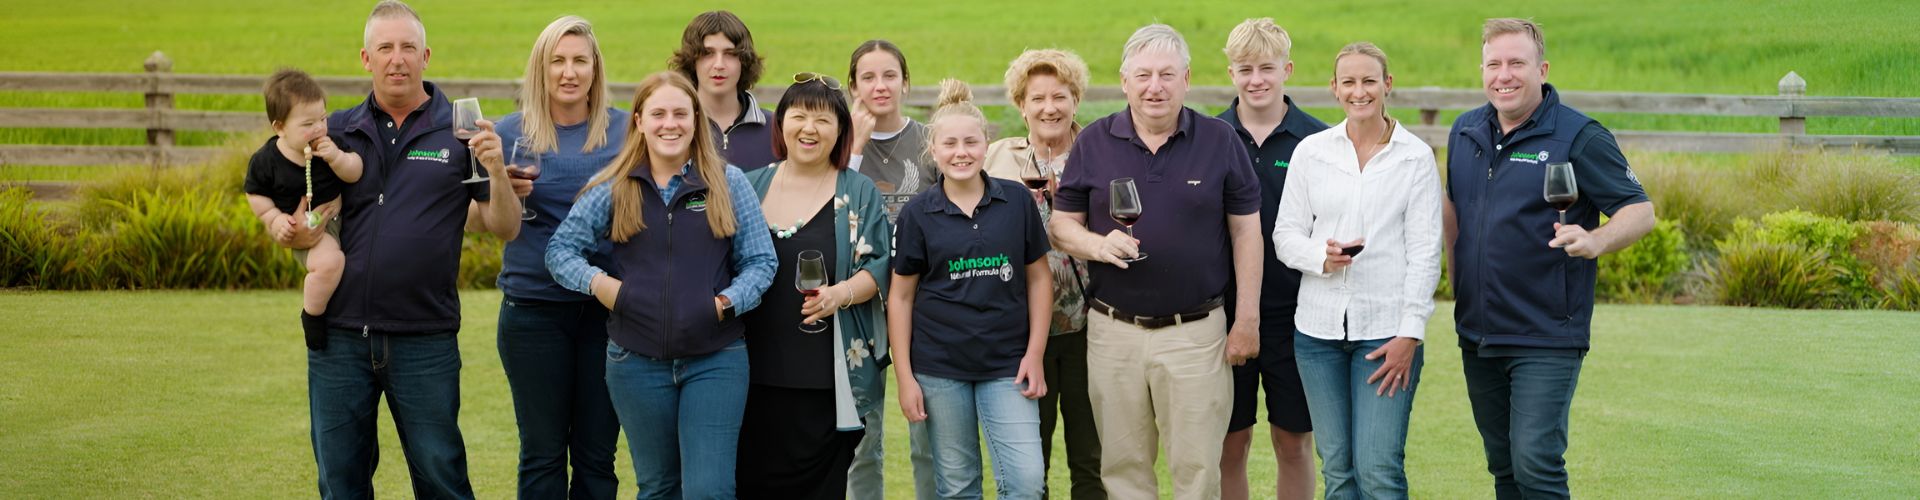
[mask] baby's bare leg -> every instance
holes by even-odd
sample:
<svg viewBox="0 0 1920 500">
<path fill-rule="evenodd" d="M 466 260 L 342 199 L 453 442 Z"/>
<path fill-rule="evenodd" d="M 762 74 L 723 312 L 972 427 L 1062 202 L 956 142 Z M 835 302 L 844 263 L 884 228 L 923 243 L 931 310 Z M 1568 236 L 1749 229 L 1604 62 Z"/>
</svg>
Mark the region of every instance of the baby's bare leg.
<svg viewBox="0 0 1920 500">
<path fill-rule="evenodd" d="M 325 313 L 331 297 L 340 282 L 344 266 L 344 255 L 338 241 L 331 234 L 323 235 L 319 242 L 308 251 L 306 265 L 308 271 L 304 281 L 303 292 L 303 308 L 309 314 L 317 316 Z"/>
</svg>

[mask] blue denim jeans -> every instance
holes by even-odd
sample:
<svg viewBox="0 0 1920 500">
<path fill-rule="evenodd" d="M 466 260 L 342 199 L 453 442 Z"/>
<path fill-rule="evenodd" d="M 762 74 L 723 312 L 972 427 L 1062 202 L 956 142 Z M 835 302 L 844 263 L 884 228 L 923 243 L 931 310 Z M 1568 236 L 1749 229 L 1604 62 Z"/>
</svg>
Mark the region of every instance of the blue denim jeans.
<svg viewBox="0 0 1920 500">
<path fill-rule="evenodd" d="M 403 449 L 415 498 L 472 498 L 463 439 L 458 424 L 461 361 L 456 334 L 452 331 L 420 335 L 390 335 L 335 328 L 329 330 L 328 348 L 317 351 L 308 350 L 308 377 L 312 440 L 321 498 L 374 498 L 372 479 L 378 463 L 377 424 L 379 399 L 384 393 Z"/>
<path fill-rule="evenodd" d="M 925 430 L 934 466 L 937 497 L 947 499 L 982 499 L 982 471 L 980 430 L 985 429 L 987 447 L 992 456 L 998 499 L 1038 499 L 1044 486 L 1045 474 L 1039 428 L 1038 403 L 1021 395 L 1011 377 L 978 382 L 947 379 L 923 374 L 914 374 L 923 394 L 928 420 L 908 425 Z"/>
<path fill-rule="evenodd" d="M 884 478 L 884 439 L 885 417 L 889 411 L 899 411 L 897 405 L 883 402 L 861 416 L 865 426 L 865 435 L 855 451 L 854 461 L 848 472 L 848 489 L 846 497 L 851 500 L 887 500 Z M 936 500 L 934 481 L 933 466 L 924 430 L 909 426 L 909 452 L 916 500 Z M 893 376 L 883 371 L 880 375 L 883 384 Z"/>
<path fill-rule="evenodd" d="M 609 341 L 606 345 L 605 371 L 608 390 L 619 420 L 628 437 L 638 489 L 637 499 L 734 499 L 737 446 L 749 382 L 749 367 L 745 339 L 739 339 L 718 351 L 703 355 L 664 360 L 644 357 Z"/>
<path fill-rule="evenodd" d="M 1409 378 L 1410 388 L 1387 396 L 1377 395 L 1378 384 L 1368 384 L 1367 380 L 1385 360 L 1366 360 L 1368 354 L 1385 345 L 1390 339 L 1355 341 L 1321 339 L 1295 332 L 1295 357 L 1306 394 L 1314 432 L 1314 444 L 1321 460 L 1326 499 L 1371 498 L 1375 499 L 1408 498 L 1408 487 L 1404 467 L 1404 451 L 1410 414 L 1423 367 L 1424 345 L 1415 349 Z"/>
<path fill-rule="evenodd" d="M 1483 440 L 1489 471 L 1494 477 L 1496 497 L 1500 499 L 1571 498 L 1563 454 L 1568 446 L 1568 417 L 1583 360 L 1581 356 L 1531 356 L 1482 358 L 1473 350 L 1463 350 L 1463 370 L 1476 424 Z"/>
<path fill-rule="evenodd" d="M 620 427 L 608 395 L 605 377 L 606 309 L 595 301 L 563 302 L 536 302 L 504 297 L 500 307 L 498 327 L 498 350 L 511 392 L 520 441 L 518 480 L 519 499 L 585 498 L 608 499 L 616 497 L 618 481 L 613 468 L 616 443 Z M 569 463 L 572 467 L 571 486 L 569 482 Z"/>
</svg>

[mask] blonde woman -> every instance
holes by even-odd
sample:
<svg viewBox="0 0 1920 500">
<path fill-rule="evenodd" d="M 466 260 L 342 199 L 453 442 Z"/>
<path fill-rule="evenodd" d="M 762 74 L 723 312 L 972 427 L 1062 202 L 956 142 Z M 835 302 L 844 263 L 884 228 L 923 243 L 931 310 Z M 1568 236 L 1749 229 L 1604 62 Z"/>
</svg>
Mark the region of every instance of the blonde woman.
<svg viewBox="0 0 1920 500">
<path fill-rule="evenodd" d="M 524 204 L 535 216 L 522 222 L 520 235 L 505 245 L 502 270 L 497 282 L 503 296 L 498 321 L 498 349 L 511 391 L 520 440 L 519 493 L 522 497 L 552 498 L 572 495 L 612 499 L 618 486 L 612 463 L 620 427 L 606 390 L 603 355 L 607 340 L 606 309 L 595 303 L 591 295 L 569 290 L 555 281 L 544 260 L 549 241 L 590 176 L 609 163 L 624 144 L 630 113 L 608 106 L 603 60 L 590 22 L 576 16 L 564 16 L 547 25 L 535 42 L 527 63 L 521 99 L 522 109 L 503 118 L 497 128 L 504 145 L 522 143 L 539 154 L 541 172 Z"/>
<path fill-rule="evenodd" d="M 1346 120 L 1301 142 L 1292 158 L 1272 238 L 1281 261 L 1303 273 L 1296 318 L 1295 352 L 1315 431 L 1315 446 L 1321 459 L 1326 498 L 1407 498 L 1408 487 L 1404 470 L 1404 449 L 1409 419 L 1422 365 L 1422 343 L 1440 271 L 1441 189 L 1433 149 L 1389 117 L 1385 106 L 1393 83 L 1386 55 L 1371 43 L 1359 42 L 1344 47 L 1337 56 L 1332 91 L 1346 113 Z"/>
<path fill-rule="evenodd" d="M 920 444 L 929 447 L 935 470 L 935 494 L 941 498 L 981 498 L 980 430 L 984 429 L 994 468 L 998 499 L 1040 499 L 1044 482 L 1037 401 L 1047 390 L 1040 361 L 1045 351 L 1052 308 L 1051 273 L 1044 258 L 1050 246 L 1036 207 L 1021 183 L 985 176 L 982 166 L 987 144 L 986 119 L 972 103 L 969 88 L 958 80 L 946 80 L 930 125 L 933 157 L 944 178 L 905 205 L 900 214 L 887 315 L 900 407 L 909 424 L 927 436 Z"/>
<path fill-rule="evenodd" d="M 1077 106 L 1083 100 L 1088 82 L 1088 70 L 1084 61 L 1073 52 L 1057 49 L 1027 50 L 1011 62 L 1004 76 L 1008 99 L 1020 113 L 1028 131 L 1025 136 L 1003 138 L 988 145 L 985 170 L 992 177 L 1024 182 L 1032 192 L 1043 221 L 1050 217 L 1049 203 L 1081 125 L 1076 122 Z M 1043 470 L 1049 470 L 1054 429 L 1065 426 L 1066 462 L 1071 478 L 1071 498 L 1078 500 L 1103 500 L 1106 496 L 1100 478 L 1100 446 L 1087 389 L 1086 324 L 1086 264 L 1054 249 L 1047 257 L 1053 277 L 1054 303 L 1043 370 L 1052 390 L 1040 400 Z"/>
<path fill-rule="evenodd" d="M 730 498 L 735 496 L 735 454 L 748 383 L 748 361 L 740 312 L 752 310 L 770 284 L 777 263 L 759 204 L 743 173 L 720 158 L 691 83 L 674 72 L 660 72 L 643 79 L 635 96 L 633 120 L 620 154 L 594 177 L 552 239 L 545 259 L 557 282 L 576 292 L 589 293 L 611 311 L 605 352 L 606 378 L 611 400 L 631 446 L 639 498 Z M 612 246 L 608 267 L 596 267 L 586 257 L 604 242 Z"/>
</svg>

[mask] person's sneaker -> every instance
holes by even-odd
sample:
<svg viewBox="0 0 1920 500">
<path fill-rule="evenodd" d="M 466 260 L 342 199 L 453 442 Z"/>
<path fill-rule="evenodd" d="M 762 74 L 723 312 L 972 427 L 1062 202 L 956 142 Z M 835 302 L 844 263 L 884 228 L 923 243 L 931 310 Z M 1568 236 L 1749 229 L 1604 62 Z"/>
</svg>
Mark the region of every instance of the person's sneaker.
<svg viewBox="0 0 1920 500">
<path fill-rule="evenodd" d="M 300 315 L 307 347 L 311 350 L 318 351 L 324 350 L 327 346 L 327 323 L 324 316 L 316 316 L 309 314 L 303 309 Z"/>
</svg>

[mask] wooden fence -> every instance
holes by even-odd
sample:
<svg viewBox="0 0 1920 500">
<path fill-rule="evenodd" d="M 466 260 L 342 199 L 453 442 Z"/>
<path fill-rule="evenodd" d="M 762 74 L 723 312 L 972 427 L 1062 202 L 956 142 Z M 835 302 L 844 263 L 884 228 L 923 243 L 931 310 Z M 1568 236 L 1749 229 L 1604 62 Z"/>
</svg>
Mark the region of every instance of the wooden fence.
<svg viewBox="0 0 1920 500">
<path fill-rule="evenodd" d="M 144 129 L 147 140 L 144 146 L 37 145 L 0 145 L 0 165 L 179 165 L 204 161 L 219 153 L 222 148 L 176 146 L 174 133 L 183 130 L 234 132 L 265 130 L 265 117 L 259 112 L 181 110 L 173 107 L 176 94 L 259 94 L 265 75 L 203 75 L 171 73 L 171 60 L 157 51 L 145 61 L 145 74 L 0 72 L 0 91 L 143 93 L 145 108 L 0 108 L 0 128 Z M 1779 119 L 1778 134 L 1628 131 L 1614 131 L 1625 149 L 1686 152 L 1745 152 L 1794 147 L 1860 148 L 1906 155 L 1920 154 L 1920 136 L 1806 135 L 1806 118 L 1818 116 L 1920 118 L 1920 98 L 1806 97 L 1806 81 L 1790 71 L 1778 83 L 1779 95 L 1721 95 L 1563 91 L 1563 102 L 1587 112 L 1764 117 Z M 1468 110 L 1487 102 L 1481 89 L 1402 88 L 1391 97 L 1393 107 L 1420 110 L 1421 123 L 1410 128 L 1431 144 L 1444 145 L 1447 125 L 1436 123 L 1440 110 Z M 446 95 L 515 100 L 520 88 L 519 80 L 433 79 Z M 364 95 L 371 89 L 368 77 L 318 77 L 318 81 L 330 95 Z M 1188 103 L 1226 105 L 1236 94 L 1231 87 L 1193 87 L 1187 98 Z M 1307 91 L 1294 94 L 1296 104 L 1306 107 L 1338 107 L 1328 93 Z M 909 106 L 931 107 L 938 89 L 925 84 L 914 89 L 904 101 Z M 1090 87 L 1086 102 L 1125 100 L 1118 86 Z M 974 88 L 982 103 L 999 102 L 1005 87 L 994 85 Z M 765 86 L 755 89 L 764 104 L 776 102 L 785 87 Z M 632 96 L 633 83 L 610 84 L 613 96 Z"/>
</svg>

